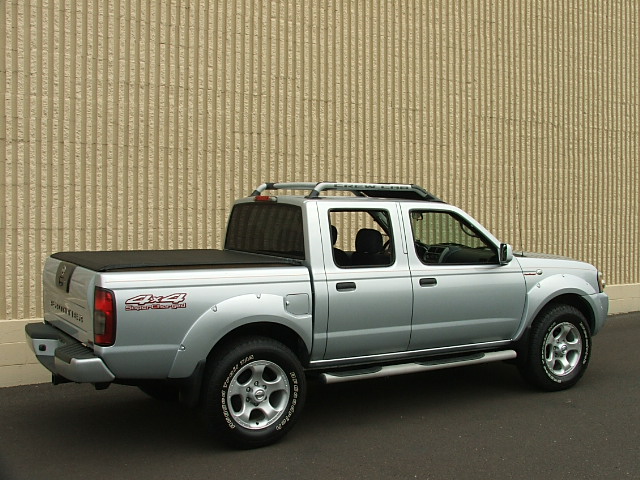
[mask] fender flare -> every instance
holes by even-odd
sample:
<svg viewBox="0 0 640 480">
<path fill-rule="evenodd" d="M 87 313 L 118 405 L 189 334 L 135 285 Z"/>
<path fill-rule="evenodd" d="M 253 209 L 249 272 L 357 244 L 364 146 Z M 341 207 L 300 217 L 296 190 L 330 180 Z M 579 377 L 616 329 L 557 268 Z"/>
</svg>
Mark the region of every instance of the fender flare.
<svg viewBox="0 0 640 480">
<path fill-rule="evenodd" d="M 312 318 L 310 305 L 308 313 L 300 315 L 295 315 L 287 311 L 285 297 L 271 294 L 248 294 L 231 298 L 212 306 L 197 319 L 181 341 L 169 373 L 169 378 L 184 378 L 191 375 L 199 362 L 205 360 L 215 345 L 228 334 L 238 328 L 253 323 L 271 323 L 284 326 L 295 332 L 305 344 L 307 349 L 311 352 L 312 338 Z"/>
<path fill-rule="evenodd" d="M 598 308 L 591 296 L 598 293 L 591 284 L 582 278 L 571 274 L 556 274 L 545 278 L 534 284 L 527 292 L 527 302 L 523 316 L 524 320 L 513 339 L 520 339 L 543 309 L 557 298 L 569 295 L 577 297 L 582 301 L 588 305 L 594 316 Z"/>
</svg>

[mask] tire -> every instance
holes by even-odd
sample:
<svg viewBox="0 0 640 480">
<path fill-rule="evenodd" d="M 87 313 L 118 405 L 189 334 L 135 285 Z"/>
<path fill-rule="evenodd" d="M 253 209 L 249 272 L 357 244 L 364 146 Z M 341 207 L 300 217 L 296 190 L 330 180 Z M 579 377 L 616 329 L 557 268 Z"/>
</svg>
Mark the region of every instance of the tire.
<svg viewBox="0 0 640 480">
<path fill-rule="evenodd" d="M 303 369 L 297 357 L 285 345 L 270 339 L 259 336 L 239 341 L 212 358 L 205 374 L 201 406 L 206 426 L 215 436 L 228 445 L 241 448 L 256 448 L 274 443 L 280 439 L 293 427 L 303 408 L 306 392 L 306 383 Z"/>
<path fill-rule="evenodd" d="M 544 311 L 531 327 L 528 350 L 519 366 L 523 377 L 532 385 L 538 388 L 549 391 L 557 391 L 567 389 L 576 384 L 586 371 L 590 359 L 591 349 L 591 338 L 590 329 L 584 315 L 577 309 L 571 305 L 557 304 Z"/>
</svg>

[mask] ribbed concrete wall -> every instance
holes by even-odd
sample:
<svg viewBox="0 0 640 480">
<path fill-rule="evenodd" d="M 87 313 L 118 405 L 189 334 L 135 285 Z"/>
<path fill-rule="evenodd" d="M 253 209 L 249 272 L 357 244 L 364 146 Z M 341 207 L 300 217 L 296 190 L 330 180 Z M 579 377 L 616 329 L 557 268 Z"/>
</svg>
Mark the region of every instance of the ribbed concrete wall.
<svg viewBox="0 0 640 480">
<path fill-rule="evenodd" d="M 593 262 L 606 272 L 609 284 L 629 284 L 635 293 L 640 282 L 640 160 L 639 55 L 640 8 L 638 1 L 421 1 L 187 1 L 145 2 L 140 0 L 72 1 L 0 0 L 0 117 L 0 152 L 5 153 L 0 173 L 0 291 L 0 365 L 20 364 L 16 336 L 20 319 L 40 317 L 40 274 L 45 256 L 57 250 L 219 247 L 230 202 L 263 181 L 361 180 L 417 183 L 468 211 L 515 248 L 562 254 Z"/>
</svg>

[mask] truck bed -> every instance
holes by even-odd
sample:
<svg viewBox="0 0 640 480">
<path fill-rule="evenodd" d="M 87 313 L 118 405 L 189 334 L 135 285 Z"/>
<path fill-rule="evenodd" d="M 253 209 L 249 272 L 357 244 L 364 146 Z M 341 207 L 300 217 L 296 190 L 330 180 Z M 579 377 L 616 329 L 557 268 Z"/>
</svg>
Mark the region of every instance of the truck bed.
<svg viewBox="0 0 640 480">
<path fill-rule="evenodd" d="M 189 267 L 198 268 L 225 267 L 259 265 L 303 265 L 300 261 L 286 258 L 227 250 L 207 249 L 185 249 L 181 250 L 106 251 L 59 252 L 52 255 L 53 258 L 98 272 L 104 272 L 128 270 L 161 269 L 169 269 Z"/>
</svg>

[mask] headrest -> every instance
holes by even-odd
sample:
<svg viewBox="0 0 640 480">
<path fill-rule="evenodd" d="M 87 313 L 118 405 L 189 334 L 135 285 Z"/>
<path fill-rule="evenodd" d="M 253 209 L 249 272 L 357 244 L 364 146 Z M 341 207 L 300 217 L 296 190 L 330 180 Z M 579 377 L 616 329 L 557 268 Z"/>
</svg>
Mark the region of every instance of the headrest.
<svg viewBox="0 0 640 480">
<path fill-rule="evenodd" d="M 334 225 L 330 225 L 331 241 L 334 246 L 337 240 L 338 233 L 337 229 Z"/>
<path fill-rule="evenodd" d="M 368 253 L 373 254 L 382 252 L 383 248 L 383 239 L 381 234 L 378 230 L 364 228 L 358 231 L 355 242 L 356 251 L 360 253 Z"/>
</svg>

